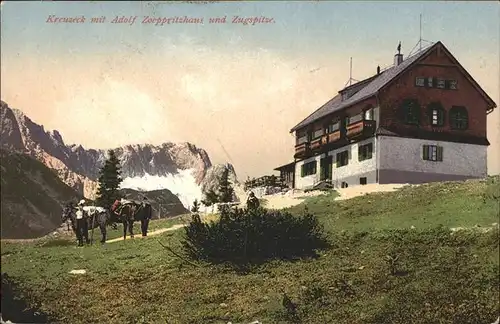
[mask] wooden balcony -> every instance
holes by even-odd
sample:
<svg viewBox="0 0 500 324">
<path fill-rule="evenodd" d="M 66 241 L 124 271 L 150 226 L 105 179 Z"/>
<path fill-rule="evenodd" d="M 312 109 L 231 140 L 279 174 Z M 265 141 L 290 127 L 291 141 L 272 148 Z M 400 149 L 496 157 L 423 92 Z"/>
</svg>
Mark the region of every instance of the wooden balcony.
<svg viewBox="0 0 500 324">
<path fill-rule="evenodd" d="M 326 135 L 327 137 L 327 143 L 332 143 L 337 141 L 341 139 L 341 132 L 338 130 L 336 131 Z"/>
<path fill-rule="evenodd" d="M 316 151 L 320 149 L 322 145 L 322 137 L 320 137 L 311 141 L 310 146 L 311 151 Z"/>
<path fill-rule="evenodd" d="M 321 138 L 321 147 L 324 148 L 328 149 L 327 145 L 330 146 L 329 144 L 332 144 L 338 142 L 341 138 L 341 134 L 339 130 L 336 131 L 328 134 L 323 135 Z"/>
<path fill-rule="evenodd" d="M 358 122 L 348 125 L 346 134 L 347 138 L 352 139 L 368 137 L 372 136 L 375 132 L 375 128 L 376 122 L 373 120 L 363 120 Z"/>
<path fill-rule="evenodd" d="M 306 156 L 310 151 L 309 143 L 303 143 L 295 146 L 295 153 L 294 158 L 301 158 Z"/>
</svg>

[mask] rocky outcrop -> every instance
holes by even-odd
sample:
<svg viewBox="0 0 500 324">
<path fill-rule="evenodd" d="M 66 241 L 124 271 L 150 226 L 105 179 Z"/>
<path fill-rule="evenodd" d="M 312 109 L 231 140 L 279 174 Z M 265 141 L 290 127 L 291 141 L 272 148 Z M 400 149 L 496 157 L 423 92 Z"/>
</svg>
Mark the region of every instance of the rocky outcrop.
<svg viewBox="0 0 500 324">
<path fill-rule="evenodd" d="M 171 217 L 189 213 L 189 210 L 187 210 L 177 196 L 167 189 L 156 190 L 145 192 L 135 190 L 126 188 L 128 189 L 122 189 L 120 190 L 124 197 L 131 200 L 138 201 L 142 201 L 143 197 L 146 197 L 148 201 L 151 205 L 153 210 L 153 219 Z"/>
<path fill-rule="evenodd" d="M 224 170 L 228 169 L 229 173 L 229 179 L 232 186 L 236 189 L 239 185 L 239 183 L 234 168 L 231 164 L 227 163 L 228 164 L 218 164 L 214 165 L 207 170 L 205 177 L 201 183 L 201 189 L 203 193 L 205 193 L 211 190 L 217 192 L 218 190 L 219 182 L 224 171 Z M 239 201 L 239 198 L 237 194 L 235 194 L 234 201 Z"/>
</svg>

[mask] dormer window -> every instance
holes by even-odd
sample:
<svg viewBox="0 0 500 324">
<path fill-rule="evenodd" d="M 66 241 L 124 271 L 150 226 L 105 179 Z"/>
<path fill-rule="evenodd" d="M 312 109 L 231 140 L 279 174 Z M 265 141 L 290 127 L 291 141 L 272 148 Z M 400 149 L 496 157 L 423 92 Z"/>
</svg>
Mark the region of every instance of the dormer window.
<svg viewBox="0 0 500 324">
<path fill-rule="evenodd" d="M 450 118 L 450 125 L 452 129 L 459 130 L 466 130 L 468 127 L 468 113 L 466 108 L 462 106 L 453 106 L 450 110 L 449 114 Z"/>
<path fill-rule="evenodd" d="M 428 113 L 430 117 L 430 125 L 438 127 L 438 126 L 442 126 L 444 125 L 445 115 L 445 111 L 442 105 L 438 102 L 435 102 L 428 105 Z"/>
</svg>

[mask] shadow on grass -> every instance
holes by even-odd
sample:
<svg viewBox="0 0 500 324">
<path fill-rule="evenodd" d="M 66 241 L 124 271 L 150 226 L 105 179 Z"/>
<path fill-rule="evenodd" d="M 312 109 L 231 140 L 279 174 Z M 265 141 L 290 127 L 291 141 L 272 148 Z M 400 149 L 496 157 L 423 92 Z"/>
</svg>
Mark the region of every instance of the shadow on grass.
<svg viewBox="0 0 500 324">
<path fill-rule="evenodd" d="M 74 246 L 75 244 L 74 240 L 66 239 L 51 239 L 53 240 L 49 240 L 41 242 L 38 245 L 38 247 L 57 247 Z"/>
<path fill-rule="evenodd" d="M 1 273 L 1 309 L 2 319 L 5 321 L 9 320 L 15 323 L 49 323 L 49 318 L 47 315 L 33 307 L 29 307 L 28 303 L 24 300 L 16 283 L 7 274 Z"/>
</svg>

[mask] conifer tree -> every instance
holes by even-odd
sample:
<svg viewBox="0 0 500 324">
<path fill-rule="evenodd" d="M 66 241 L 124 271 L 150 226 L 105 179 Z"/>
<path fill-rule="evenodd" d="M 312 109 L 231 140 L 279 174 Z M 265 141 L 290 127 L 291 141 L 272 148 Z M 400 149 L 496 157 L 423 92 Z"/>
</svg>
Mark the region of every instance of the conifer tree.
<svg viewBox="0 0 500 324">
<path fill-rule="evenodd" d="M 199 211 L 199 203 L 197 199 L 195 199 L 193 203 L 193 205 L 191 209 L 192 212 L 194 213 L 198 213 Z"/>
<path fill-rule="evenodd" d="M 219 202 L 225 203 L 232 202 L 233 200 L 234 190 L 229 179 L 229 169 L 225 168 L 222 174 L 219 184 Z"/>
<path fill-rule="evenodd" d="M 219 202 L 219 199 L 217 193 L 216 193 L 212 190 L 206 191 L 204 199 L 202 201 L 203 204 L 208 207 L 208 206 L 212 206 L 214 204 Z"/>
<path fill-rule="evenodd" d="M 119 191 L 119 188 L 122 181 L 121 174 L 121 167 L 120 162 L 117 157 L 113 150 L 108 150 L 108 157 L 103 167 L 100 169 L 98 183 L 99 181 L 99 188 L 97 194 L 97 203 L 101 206 L 106 208 L 110 208 L 114 201 L 121 198 Z"/>
</svg>

